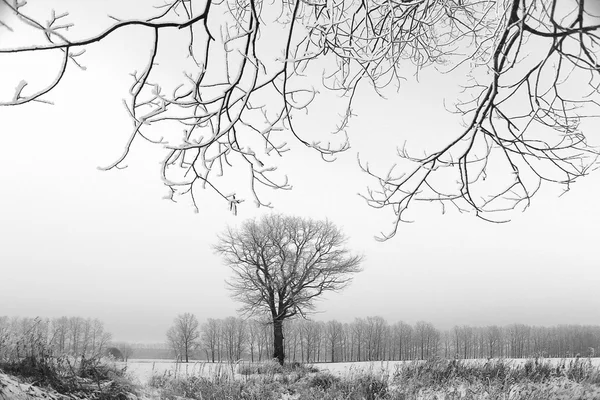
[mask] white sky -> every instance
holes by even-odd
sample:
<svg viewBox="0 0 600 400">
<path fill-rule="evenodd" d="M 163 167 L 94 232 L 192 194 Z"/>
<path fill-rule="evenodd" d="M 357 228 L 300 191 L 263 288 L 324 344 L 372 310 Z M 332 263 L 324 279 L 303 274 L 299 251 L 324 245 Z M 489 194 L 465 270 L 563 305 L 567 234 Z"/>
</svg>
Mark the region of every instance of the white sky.
<svg viewBox="0 0 600 400">
<path fill-rule="evenodd" d="M 159 177 L 160 148 L 137 140 L 126 170 L 104 172 L 97 170 L 119 156 L 131 126 L 122 103 L 131 82 L 129 72 L 144 67 L 149 37 L 143 29 L 132 29 L 110 36 L 104 43 L 91 46 L 82 60 L 88 71 L 70 68 L 64 81 L 47 97 L 54 105 L 32 104 L 0 111 L 0 315 L 43 316 L 79 315 L 101 318 L 118 341 L 161 342 L 175 314 L 192 311 L 201 319 L 234 316 L 237 305 L 230 299 L 223 283 L 229 272 L 210 248 L 218 231 L 270 210 L 256 209 L 248 198 L 234 218 L 212 192 L 203 191 L 198 215 L 187 202 L 175 204 L 161 199 L 167 192 Z M 441 214 L 439 205 L 423 205 L 409 213 L 416 223 L 401 225 L 396 238 L 381 244 L 372 238 L 381 231 L 388 231 L 394 216 L 387 210 L 371 210 L 357 194 L 370 182 L 356 165 L 356 152 L 382 169 L 394 163 L 394 148 L 405 141 L 418 150 L 435 149 L 435 143 L 460 133 L 459 120 L 444 111 L 442 100 L 452 101 L 459 89 L 454 83 L 462 74 L 442 78 L 433 72 L 422 77 L 419 85 L 411 77 L 398 94 L 384 101 L 365 89 L 357 101 L 349 135 L 353 148 L 332 164 L 323 163 L 317 155 L 295 145 L 281 165 L 294 184 L 292 192 L 265 193 L 278 212 L 316 218 L 329 218 L 345 230 L 352 248 L 365 255 L 364 270 L 344 293 L 327 296 L 320 304 L 317 318 L 345 320 L 379 314 L 391 322 L 426 320 L 446 329 L 458 324 L 480 325 L 519 322 L 541 325 L 572 323 L 599 324 L 600 251 L 598 247 L 600 172 L 576 182 L 571 191 L 559 199 L 554 189 L 540 191 L 527 213 L 514 213 L 512 223 L 501 225 L 486 224 L 471 215 Z M 52 54 L 38 58 L 0 59 L 0 65 L 7 66 L 8 78 L 0 81 L 0 93 L 4 101 L 21 78 L 14 72 L 26 71 L 42 80 L 56 70 Z M 57 11 L 74 10 L 72 21 L 86 21 L 74 35 L 97 31 L 107 19 L 89 19 L 89 15 L 105 15 L 112 5 L 105 2 L 86 2 L 85 10 L 76 10 L 74 1 L 53 1 Z M 332 130 L 329 97 L 310 111 L 312 129 Z M 598 143 L 599 121 L 585 125 L 591 141 Z M 6 31 L 1 31 L 0 46 L 5 47 Z"/>
</svg>

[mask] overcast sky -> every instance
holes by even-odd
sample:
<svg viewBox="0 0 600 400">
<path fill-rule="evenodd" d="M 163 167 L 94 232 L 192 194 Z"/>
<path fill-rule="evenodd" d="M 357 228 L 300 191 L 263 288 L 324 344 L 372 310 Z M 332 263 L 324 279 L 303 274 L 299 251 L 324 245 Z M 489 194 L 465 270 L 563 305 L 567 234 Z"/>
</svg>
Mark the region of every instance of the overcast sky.
<svg viewBox="0 0 600 400">
<path fill-rule="evenodd" d="M 98 171 L 120 155 L 131 125 L 122 103 L 131 82 L 130 71 L 144 67 L 150 36 L 142 29 L 130 29 L 110 36 L 105 42 L 89 47 L 82 61 L 87 71 L 70 68 L 64 80 L 48 97 L 55 105 L 33 104 L 0 110 L 0 315 L 53 317 L 65 315 L 101 318 L 117 340 L 159 343 L 177 313 L 194 312 L 200 320 L 235 315 L 237 306 L 229 297 L 224 282 L 229 272 L 210 248 L 220 230 L 271 210 L 255 208 L 249 198 L 234 217 L 212 192 L 202 190 L 197 215 L 187 200 L 177 204 L 161 199 L 168 192 L 159 177 L 159 163 L 164 155 L 160 147 L 137 141 L 125 170 Z M 519 322 L 538 325 L 600 324 L 600 252 L 598 244 L 600 172 L 580 180 L 562 198 L 552 186 L 539 192 L 528 212 L 513 214 L 511 224 L 497 225 L 451 211 L 443 215 L 438 204 L 415 207 L 409 214 L 414 223 L 401 225 L 396 237 L 384 243 L 374 241 L 374 235 L 390 229 L 393 216 L 389 210 L 372 210 L 359 196 L 372 181 L 357 168 L 356 155 L 384 168 L 394 163 L 395 146 L 407 141 L 419 151 L 434 150 L 436 142 L 460 134 L 460 120 L 444 110 L 443 101 L 451 103 L 459 91 L 457 83 L 465 71 L 442 77 L 432 70 L 423 74 L 418 84 L 409 74 L 399 93 L 383 100 L 366 88 L 359 93 L 349 131 L 352 147 L 334 163 L 323 163 L 317 155 L 295 144 L 280 165 L 281 171 L 287 173 L 294 187 L 291 192 L 263 192 L 278 212 L 313 218 L 330 218 L 350 237 L 349 246 L 365 256 L 364 269 L 344 293 L 327 295 L 319 304 L 316 318 L 346 320 L 378 314 L 391 322 L 427 320 L 444 329 L 463 324 L 481 325 Z M 14 72 L 29 72 L 31 84 L 51 77 L 57 67 L 55 56 L 48 54 L 38 57 L 0 58 L 10 77 L 0 81 L 2 100 L 12 97 L 12 90 L 21 79 Z M 86 26 L 73 35 L 97 32 L 109 19 L 89 15 L 107 15 L 110 2 L 86 2 L 86 10 L 76 10 L 73 1 L 53 1 L 57 11 L 74 10 L 72 19 Z M 328 97 L 309 113 L 313 131 L 332 131 L 335 121 Z M 585 125 L 591 141 L 598 144 L 598 121 Z M 7 31 L 0 32 L 0 45 L 4 47 Z"/>
</svg>

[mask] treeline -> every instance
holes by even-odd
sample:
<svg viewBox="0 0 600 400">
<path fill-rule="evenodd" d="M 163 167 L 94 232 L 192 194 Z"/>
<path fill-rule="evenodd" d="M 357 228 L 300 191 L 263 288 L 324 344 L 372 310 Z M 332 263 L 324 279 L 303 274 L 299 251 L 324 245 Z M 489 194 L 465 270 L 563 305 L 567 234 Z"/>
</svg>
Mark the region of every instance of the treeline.
<svg viewBox="0 0 600 400">
<path fill-rule="evenodd" d="M 418 322 L 413 325 L 403 322 L 389 323 L 381 317 L 356 318 L 353 322 L 295 320 L 286 322 L 284 328 L 286 360 L 294 362 L 339 362 L 430 359 L 435 357 L 450 358 L 482 358 L 577 357 L 597 356 L 600 345 L 600 326 L 565 325 L 550 327 L 540 327 L 521 324 L 482 327 L 458 326 L 446 331 L 440 330 L 430 323 Z M 110 343 L 111 337 L 100 320 L 80 317 L 63 317 L 50 319 L 7 317 L 0 317 L 0 360 L 37 355 L 42 352 L 48 355 L 69 355 L 88 358 L 100 356 L 110 346 L 120 347 L 126 358 L 144 358 L 181 357 L 181 349 L 177 346 Z M 273 329 L 267 320 L 228 318 L 222 319 L 209 319 L 198 325 L 196 339 L 190 343 L 192 358 L 213 361 L 234 361 L 242 359 L 257 361 L 269 359 L 273 356 Z"/>
<path fill-rule="evenodd" d="M 389 323 L 382 317 L 356 318 L 353 322 L 297 320 L 286 322 L 284 328 L 286 361 L 295 362 L 340 362 L 431 359 L 436 357 L 465 359 L 480 358 L 581 357 L 596 356 L 600 345 L 600 326 L 565 325 L 550 327 L 541 327 L 518 324 L 485 327 L 457 326 L 447 331 L 439 330 L 429 322 L 418 322 L 413 325 L 403 322 Z M 212 361 L 231 361 L 243 359 L 258 361 L 272 358 L 272 328 L 267 321 L 229 317 L 225 319 L 210 319 L 199 325 L 198 340 L 191 344 L 194 358 Z M 180 350 L 174 349 L 175 357 Z"/>
<path fill-rule="evenodd" d="M 10 317 L 2 316 L 0 320 L 0 361 L 29 357 L 71 355 L 76 357 L 93 358 L 103 355 L 112 336 L 105 330 L 103 322 L 97 319 L 74 317 L 60 317 L 51 319 Z"/>
<path fill-rule="evenodd" d="M 173 360 L 173 350 L 164 343 L 139 343 L 117 342 L 112 342 L 111 346 L 114 346 L 123 352 L 125 349 L 124 358 L 143 359 L 158 359 Z M 125 357 L 128 350 L 130 350 L 129 357 Z"/>
</svg>

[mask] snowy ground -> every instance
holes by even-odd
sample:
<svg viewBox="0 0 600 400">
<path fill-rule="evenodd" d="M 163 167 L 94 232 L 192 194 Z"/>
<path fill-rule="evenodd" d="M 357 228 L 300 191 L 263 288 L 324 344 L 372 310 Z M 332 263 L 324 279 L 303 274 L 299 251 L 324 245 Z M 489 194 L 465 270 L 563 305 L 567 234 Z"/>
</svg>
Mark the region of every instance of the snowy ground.
<svg viewBox="0 0 600 400">
<path fill-rule="evenodd" d="M 175 363 L 174 361 L 158 360 L 143 360 L 131 359 L 127 364 L 123 363 L 118 363 L 118 365 L 127 366 L 127 371 L 141 383 L 143 384 L 147 383 L 150 377 L 155 374 L 159 375 L 166 374 L 181 376 L 188 375 L 211 377 L 218 375 L 236 375 L 237 365 L 226 363 L 213 363 L 201 361 L 185 363 Z M 376 362 L 319 363 L 313 365 L 317 368 L 341 375 L 354 375 L 367 372 L 384 375 L 393 374 L 396 368 L 407 361 L 378 361 Z M 527 359 L 505 359 L 516 366 L 525 363 Z M 576 359 L 543 359 L 554 363 L 558 363 L 564 360 L 567 362 L 573 361 Z M 488 360 L 482 359 L 477 360 L 467 360 L 467 362 L 480 363 L 484 363 Z M 592 363 L 597 366 L 600 366 L 600 358 L 593 358 Z"/>
<path fill-rule="evenodd" d="M 228 363 L 213 363 L 202 361 L 191 361 L 188 363 L 176 363 L 175 361 L 159 360 L 145 360 L 131 359 L 126 363 L 116 363 L 120 366 L 127 366 L 127 372 L 133 377 L 143 384 L 147 383 L 149 379 L 152 375 L 158 375 L 169 374 L 175 376 L 202 376 L 211 377 L 219 375 L 231 375 L 237 367 Z"/>
<path fill-rule="evenodd" d="M 36 399 L 53 400 L 60 400 L 67 399 L 67 397 L 50 390 L 45 390 L 28 383 L 22 383 L 19 379 L 0 373 L 0 400 L 32 400 Z"/>
</svg>

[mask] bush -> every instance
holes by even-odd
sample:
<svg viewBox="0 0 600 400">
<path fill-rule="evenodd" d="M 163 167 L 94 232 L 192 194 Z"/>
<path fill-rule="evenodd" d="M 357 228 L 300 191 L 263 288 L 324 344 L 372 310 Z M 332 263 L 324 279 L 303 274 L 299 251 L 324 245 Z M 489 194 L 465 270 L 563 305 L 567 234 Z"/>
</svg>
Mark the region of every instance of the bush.
<svg viewBox="0 0 600 400">
<path fill-rule="evenodd" d="M 114 365 L 104 363 L 100 358 L 85 359 L 83 358 L 78 360 L 67 356 L 52 357 L 47 355 L 35 355 L 5 362 L 0 364 L 0 368 L 7 373 L 24 379 L 30 383 L 51 388 L 57 392 L 63 394 L 92 395 L 99 399 L 113 399 L 117 400 L 129 398 L 131 393 L 136 392 L 136 387 L 126 375 L 125 368 L 119 368 Z"/>
<path fill-rule="evenodd" d="M 118 348 L 114 347 L 108 347 L 105 351 L 106 356 L 111 357 L 116 360 L 119 361 L 124 361 L 124 357 L 122 353 Z"/>
<path fill-rule="evenodd" d="M 388 389 L 388 380 L 384 377 L 376 376 L 371 374 L 369 375 L 365 375 L 357 379 L 356 384 L 359 392 L 365 400 L 370 400 L 381 399 L 385 397 L 387 393 Z"/>
<path fill-rule="evenodd" d="M 326 390 L 330 388 L 341 380 L 340 378 L 328 372 L 322 372 L 314 375 L 309 378 L 308 383 L 308 387 L 318 388 L 322 390 Z"/>
</svg>

